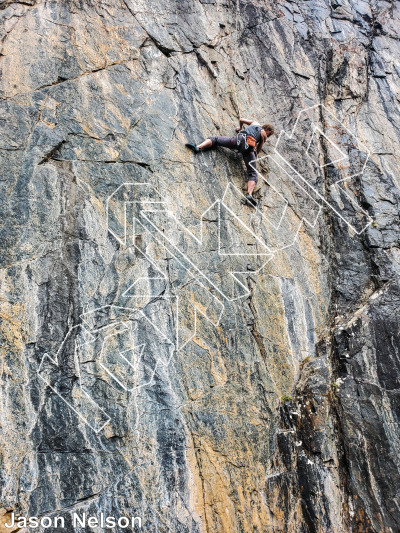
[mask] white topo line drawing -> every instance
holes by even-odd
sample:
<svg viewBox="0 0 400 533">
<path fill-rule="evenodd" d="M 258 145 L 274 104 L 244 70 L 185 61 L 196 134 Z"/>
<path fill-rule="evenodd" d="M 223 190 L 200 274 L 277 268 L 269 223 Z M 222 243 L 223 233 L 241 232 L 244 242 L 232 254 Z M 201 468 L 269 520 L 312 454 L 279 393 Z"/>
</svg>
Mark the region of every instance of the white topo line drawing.
<svg viewBox="0 0 400 533">
<path fill-rule="evenodd" d="M 277 253 L 295 244 L 303 223 L 314 228 L 323 206 L 327 206 L 358 235 L 373 221 L 340 184 L 362 175 L 370 152 L 321 104 L 301 110 L 290 135 L 280 132 L 273 154 L 259 159 L 270 159 L 300 192 L 307 203 L 307 207 L 296 227 L 288 232 L 288 200 L 261 172 L 257 172 L 281 204 L 281 211 L 275 219 L 255 207 L 253 216 L 257 216 L 275 235 L 274 241 L 268 243 L 242 220 L 242 192 L 232 184 L 228 184 L 221 199 L 217 200 L 204 211 L 194 231 L 183 225 L 165 201 L 161 201 L 155 188 L 147 183 L 122 183 L 106 200 L 107 230 L 124 248 L 133 247 L 135 251 L 151 268 L 152 275 L 139 274 L 122 294 L 122 298 L 146 301 L 142 308 L 116 305 L 103 306 L 81 315 L 82 323 L 72 327 L 55 355 L 44 355 L 38 371 L 40 377 L 96 434 L 110 422 L 110 417 L 103 406 L 89 394 L 90 380 L 82 369 L 89 364 L 95 364 L 109 379 L 110 386 L 115 386 L 125 393 L 134 394 L 140 389 L 151 384 L 158 369 L 169 365 L 174 355 L 182 351 L 197 334 L 199 314 L 215 326 L 219 324 L 227 303 L 249 297 L 250 291 L 243 278 L 250 272 L 258 274 Z M 304 156 L 318 169 L 328 165 L 338 167 L 344 176 L 334 184 L 348 199 L 352 206 L 369 220 L 360 229 L 323 196 L 287 155 L 284 144 L 288 139 L 304 149 Z M 63 396 L 62 388 L 56 383 L 62 369 L 60 355 L 66 347 L 74 352 L 74 365 L 79 379 L 70 399 Z M 169 288 L 168 277 L 159 254 L 151 256 L 135 242 L 138 234 L 150 248 L 158 246 L 186 276 L 182 283 Z M 167 302 L 175 317 L 175 324 L 168 336 L 143 309 L 155 300 Z M 322 108 L 327 115 L 332 129 L 342 128 L 350 141 L 347 152 L 322 131 L 314 117 Z M 337 157 L 321 165 L 311 152 L 317 135 L 322 136 Z M 231 243 L 224 242 L 224 223 L 232 223 L 237 236 L 247 239 L 249 252 L 235 252 Z M 210 247 L 219 258 L 222 274 L 214 271 L 206 262 L 210 238 L 216 246 Z M 154 349 L 139 335 L 140 331 L 153 335 L 164 348 L 164 352 L 156 358 Z M 106 324 L 99 326 L 96 317 L 104 312 L 114 314 L 114 318 L 107 316 Z M 199 266 L 192 248 L 203 254 L 203 263 Z M 198 302 L 193 301 L 193 292 L 189 294 L 190 284 L 196 284 L 196 295 Z M 366 154 L 363 161 L 354 157 L 354 149 Z M 301 127 L 303 119 L 308 121 L 308 128 Z M 149 286 L 158 287 L 154 292 L 148 290 Z"/>
<path fill-rule="evenodd" d="M 304 194 L 309 196 L 319 205 L 328 207 L 356 234 L 361 234 L 373 221 L 372 217 L 363 209 L 344 187 L 345 183 L 349 183 L 352 179 L 363 175 L 370 153 L 366 146 L 341 122 L 322 104 L 317 104 L 300 111 L 290 134 L 281 130 L 273 154 L 260 158 L 259 161 L 270 159 L 283 170 L 286 175 L 302 190 Z M 302 156 L 297 161 L 308 158 L 312 161 L 318 170 L 329 166 L 337 170 L 343 177 L 335 181 L 332 188 L 343 194 L 344 198 L 350 203 L 354 212 L 354 220 L 350 220 L 348 214 L 331 203 L 317 189 L 308 178 L 296 165 L 296 161 L 291 160 L 288 156 L 293 150 L 293 144 L 290 144 L 290 150 L 285 148 L 286 141 L 295 141 L 295 149 L 300 150 L 302 146 L 307 145 Z M 309 154 L 313 143 L 317 141 L 318 133 L 328 145 L 327 149 L 339 156 L 321 164 Z M 325 126 L 328 132 L 323 131 L 318 125 L 321 110 L 324 114 Z M 341 138 L 341 146 L 329 137 L 329 132 L 336 137 Z M 357 214 L 361 215 L 366 221 L 360 221 L 357 228 L 355 221 Z M 269 183 L 267 179 L 256 169 L 258 174 L 264 182 Z"/>
</svg>

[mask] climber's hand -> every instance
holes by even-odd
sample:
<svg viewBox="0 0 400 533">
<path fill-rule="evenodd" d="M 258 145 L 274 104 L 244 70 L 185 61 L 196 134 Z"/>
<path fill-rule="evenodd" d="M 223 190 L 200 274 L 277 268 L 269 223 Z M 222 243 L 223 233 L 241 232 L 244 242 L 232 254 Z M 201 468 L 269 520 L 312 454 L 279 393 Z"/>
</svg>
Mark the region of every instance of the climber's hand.
<svg viewBox="0 0 400 533">
<path fill-rule="evenodd" d="M 238 132 L 242 129 L 240 127 L 236 127 L 235 130 L 237 132 Z"/>
</svg>

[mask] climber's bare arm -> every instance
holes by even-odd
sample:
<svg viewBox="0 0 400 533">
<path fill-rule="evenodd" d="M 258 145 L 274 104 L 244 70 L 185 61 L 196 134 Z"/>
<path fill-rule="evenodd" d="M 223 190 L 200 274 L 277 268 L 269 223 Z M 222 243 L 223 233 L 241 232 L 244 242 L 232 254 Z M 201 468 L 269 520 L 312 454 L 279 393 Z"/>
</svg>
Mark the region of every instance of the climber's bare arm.
<svg viewBox="0 0 400 533">
<path fill-rule="evenodd" d="M 256 151 L 257 155 L 261 152 L 263 146 L 267 138 L 267 136 L 262 129 L 261 134 L 261 139 L 259 143 L 258 144 Z"/>
<path fill-rule="evenodd" d="M 240 118 L 239 123 L 240 127 L 242 127 L 244 125 L 249 125 L 253 123 L 255 121 L 253 120 L 246 119 L 244 118 Z"/>
<path fill-rule="evenodd" d="M 243 125 L 249 125 L 256 121 L 247 119 L 243 118 L 240 118 L 239 121 L 239 127 L 235 129 L 238 131 L 240 131 L 243 127 Z"/>
</svg>

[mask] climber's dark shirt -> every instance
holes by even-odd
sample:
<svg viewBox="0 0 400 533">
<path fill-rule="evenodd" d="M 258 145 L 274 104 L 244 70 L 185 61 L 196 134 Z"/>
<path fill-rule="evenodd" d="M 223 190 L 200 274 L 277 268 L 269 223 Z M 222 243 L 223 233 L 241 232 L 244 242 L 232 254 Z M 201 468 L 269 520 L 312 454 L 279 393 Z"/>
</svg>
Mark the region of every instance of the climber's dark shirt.
<svg viewBox="0 0 400 533">
<path fill-rule="evenodd" d="M 245 130 L 246 135 L 248 136 L 252 136 L 256 141 L 256 143 L 259 143 L 261 140 L 261 132 L 262 128 L 260 125 L 256 125 L 250 124 Z"/>
</svg>

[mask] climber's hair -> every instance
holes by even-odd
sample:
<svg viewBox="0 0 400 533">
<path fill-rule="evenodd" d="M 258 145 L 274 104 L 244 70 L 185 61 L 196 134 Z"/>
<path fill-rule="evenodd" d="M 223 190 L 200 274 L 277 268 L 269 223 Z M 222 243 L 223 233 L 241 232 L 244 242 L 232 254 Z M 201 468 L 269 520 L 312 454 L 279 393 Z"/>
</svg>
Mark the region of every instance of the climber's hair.
<svg viewBox="0 0 400 533">
<path fill-rule="evenodd" d="M 262 127 L 262 128 L 268 135 L 269 136 L 273 135 L 275 132 L 275 131 L 274 127 L 270 124 L 264 124 Z"/>
</svg>

